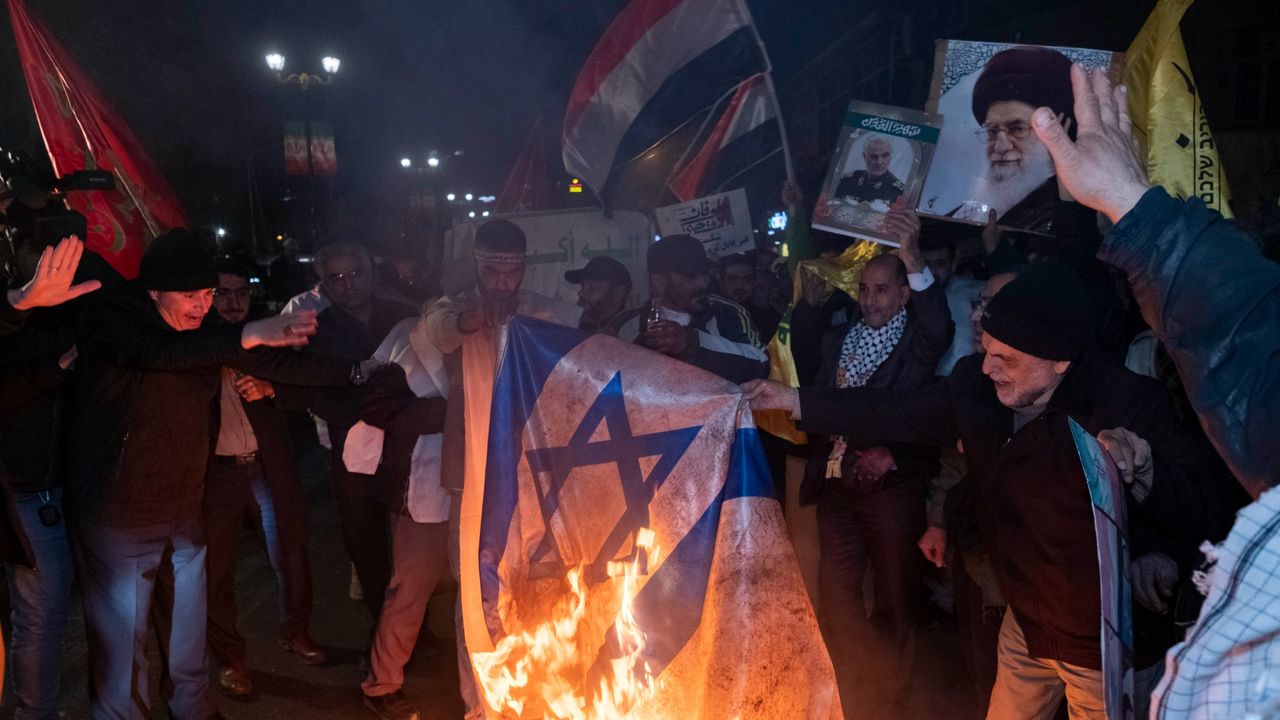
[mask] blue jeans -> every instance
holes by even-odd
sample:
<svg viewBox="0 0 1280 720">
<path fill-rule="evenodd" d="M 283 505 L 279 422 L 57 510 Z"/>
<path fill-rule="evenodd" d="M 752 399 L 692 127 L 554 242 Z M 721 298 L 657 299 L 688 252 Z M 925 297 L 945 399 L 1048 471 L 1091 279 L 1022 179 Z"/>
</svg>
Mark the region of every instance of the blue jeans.
<svg viewBox="0 0 1280 720">
<path fill-rule="evenodd" d="M 167 638 L 160 638 L 161 648 L 167 647 L 167 670 L 174 689 L 168 705 L 174 720 L 204 720 L 213 714 L 205 655 L 206 623 L 205 545 L 199 509 L 185 517 L 137 528 L 116 528 L 81 520 L 76 526 L 88 639 L 91 708 L 93 720 L 145 720 L 150 714 L 146 644 L 156 579 L 167 552 L 172 563 L 173 583 L 172 615 Z"/>
<path fill-rule="evenodd" d="M 9 567 L 8 579 L 11 602 L 12 634 L 9 645 L 11 682 L 15 701 L 15 720 L 45 720 L 58 717 L 59 681 L 62 669 L 62 640 L 68 616 L 70 591 L 74 572 L 65 519 L 46 527 L 37 514 L 42 507 L 51 506 L 62 515 L 62 490 L 58 488 L 42 493 L 16 497 L 15 504 L 19 521 L 30 543 L 36 565 L 34 570 L 19 566 Z"/>
</svg>

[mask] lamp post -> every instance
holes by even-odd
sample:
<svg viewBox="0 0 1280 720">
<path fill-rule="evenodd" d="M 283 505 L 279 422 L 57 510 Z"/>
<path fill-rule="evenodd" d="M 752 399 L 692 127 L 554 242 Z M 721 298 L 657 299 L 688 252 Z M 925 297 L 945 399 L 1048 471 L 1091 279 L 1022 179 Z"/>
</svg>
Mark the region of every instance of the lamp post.
<svg viewBox="0 0 1280 720">
<path fill-rule="evenodd" d="M 268 66 L 275 74 L 277 80 L 284 84 L 297 84 L 303 92 L 313 85 L 327 85 L 332 84 L 341 64 L 341 60 L 333 56 L 322 57 L 321 64 L 325 75 L 314 74 L 305 72 L 285 74 L 284 70 L 286 61 L 285 56 L 278 52 L 273 52 L 266 55 L 265 59 Z"/>
</svg>

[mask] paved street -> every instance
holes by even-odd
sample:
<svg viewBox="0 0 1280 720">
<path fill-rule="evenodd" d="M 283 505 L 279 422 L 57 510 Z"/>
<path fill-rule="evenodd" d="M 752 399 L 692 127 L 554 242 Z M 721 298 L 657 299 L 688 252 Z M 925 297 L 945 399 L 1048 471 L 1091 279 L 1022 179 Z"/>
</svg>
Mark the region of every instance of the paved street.
<svg viewBox="0 0 1280 720">
<path fill-rule="evenodd" d="M 326 455 L 312 442 L 302 454 L 308 494 L 311 504 L 311 556 L 315 586 L 314 637 L 329 651 L 330 661 L 322 667 L 306 667 L 276 644 L 275 582 L 264 552 L 248 532 L 244 535 L 237 584 L 241 631 L 249 643 L 249 661 L 256 690 L 250 701 L 238 702 L 217 694 L 218 707 L 232 720 L 339 719 L 374 718 L 360 703 L 361 652 L 372 624 L 363 605 L 348 598 L 349 569 L 326 476 Z M 436 592 L 429 614 L 434 639 L 423 639 L 406 673 L 406 694 L 418 705 L 424 720 L 461 719 L 463 707 L 458 693 L 451 618 L 453 587 Z M 968 698 L 954 632 L 947 623 L 935 624 L 922 630 L 917 672 L 921 685 L 899 717 L 938 720 L 969 720 Z M 63 707 L 67 720 L 81 720 L 89 718 L 83 619 L 77 594 L 66 634 L 62 680 Z M 8 636 L 8 589 L 0 589 L 0 610 Z M 158 658 L 153 641 L 151 652 L 153 699 L 156 694 Z M 13 705 L 6 686 L 0 718 L 13 717 Z M 170 717 L 160 702 L 150 717 L 158 719 Z"/>
</svg>

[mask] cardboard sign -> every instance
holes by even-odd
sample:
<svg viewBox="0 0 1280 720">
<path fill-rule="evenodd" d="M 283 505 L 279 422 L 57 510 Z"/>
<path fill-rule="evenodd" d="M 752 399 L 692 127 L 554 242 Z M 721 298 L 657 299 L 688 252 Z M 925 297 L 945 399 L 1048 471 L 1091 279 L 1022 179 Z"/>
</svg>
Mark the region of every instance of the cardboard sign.
<svg viewBox="0 0 1280 720">
<path fill-rule="evenodd" d="M 659 230 L 662 235 L 687 234 L 700 239 L 709 257 L 715 259 L 733 254 L 746 252 L 756 248 L 745 189 L 736 189 L 731 191 L 703 197 L 687 202 L 655 209 L 655 213 Z"/>
</svg>

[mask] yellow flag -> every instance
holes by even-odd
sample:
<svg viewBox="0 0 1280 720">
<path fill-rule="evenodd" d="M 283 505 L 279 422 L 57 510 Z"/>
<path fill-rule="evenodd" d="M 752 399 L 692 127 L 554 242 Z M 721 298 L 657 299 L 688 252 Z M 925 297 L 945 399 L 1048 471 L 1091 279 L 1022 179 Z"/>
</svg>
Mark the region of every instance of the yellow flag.
<svg viewBox="0 0 1280 720">
<path fill-rule="evenodd" d="M 819 258 L 801 261 L 796 269 L 792 301 L 768 347 L 770 362 L 770 378 L 792 387 L 799 387 L 799 380 L 791 349 L 790 318 L 802 292 L 804 275 L 809 272 L 818 275 L 829 285 L 856 299 L 859 279 L 866 262 L 880 253 L 882 245 L 867 240 L 852 245 L 835 259 Z M 757 427 L 781 438 L 797 444 L 806 442 L 805 434 L 797 429 L 786 411 L 759 411 L 754 413 Z"/>
<path fill-rule="evenodd" d="M 1151 181 L 1181 198 L 1198 197 L 1209 207 L 1230 218 L 1229 189 L 1187 58 L 1179 27 L 1180 19 L 1193 0 L 1157 0 L 1156 7 L 1126 52 L 1124 79 L 1129 91 L 1129 108 L 1135 134 L 1140 142 Z"/>
</svg>

